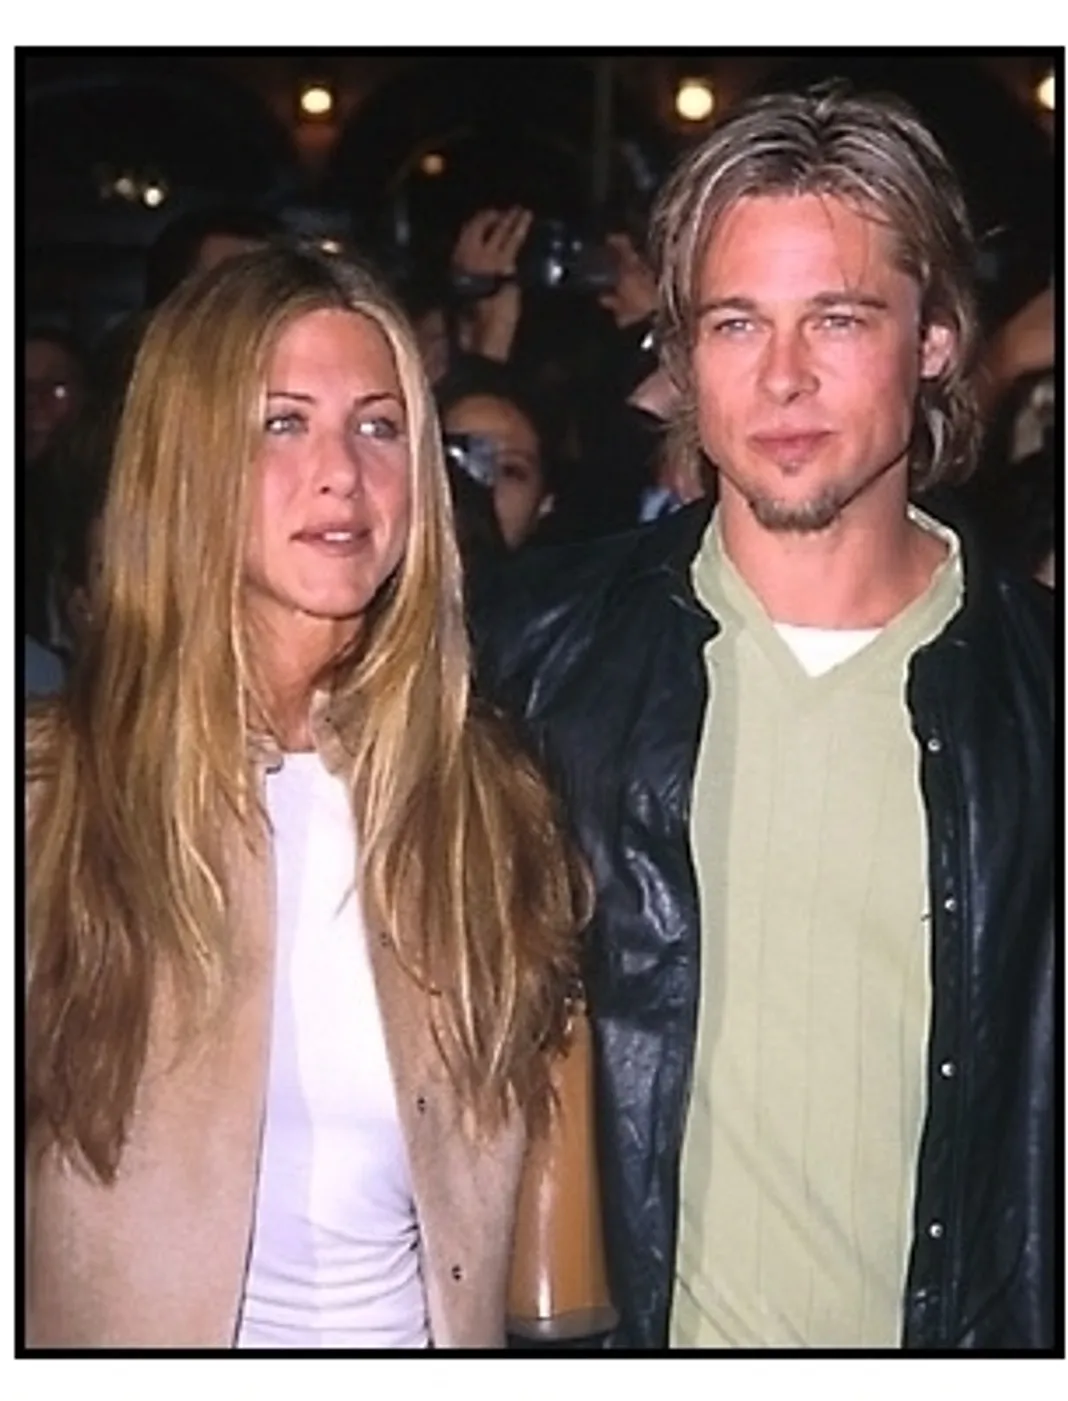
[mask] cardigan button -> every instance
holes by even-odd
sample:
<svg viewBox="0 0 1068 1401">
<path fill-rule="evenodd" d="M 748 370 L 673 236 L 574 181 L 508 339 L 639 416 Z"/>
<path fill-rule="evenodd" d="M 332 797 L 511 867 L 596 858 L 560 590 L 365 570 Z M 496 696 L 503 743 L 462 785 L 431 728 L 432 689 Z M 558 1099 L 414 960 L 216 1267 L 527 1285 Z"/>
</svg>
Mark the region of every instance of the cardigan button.
<svg viewBox="0 0 1068 1401">
<path fill-rule="evenodd" d="M 461 1266 L 455 1263 L 451 1268 L 450 1272 L 453 1280 L 458 1281 L 462 1280 L 463 1276 L 463 1272 Z"/>
<path fill-rule="evenodd" d="M 426 1112 L 427 1104 L 426 1097 L 420 1094 L 417 1097 L 415 1102 L 417 1111 L 421 1114 Z"/>
</svg>

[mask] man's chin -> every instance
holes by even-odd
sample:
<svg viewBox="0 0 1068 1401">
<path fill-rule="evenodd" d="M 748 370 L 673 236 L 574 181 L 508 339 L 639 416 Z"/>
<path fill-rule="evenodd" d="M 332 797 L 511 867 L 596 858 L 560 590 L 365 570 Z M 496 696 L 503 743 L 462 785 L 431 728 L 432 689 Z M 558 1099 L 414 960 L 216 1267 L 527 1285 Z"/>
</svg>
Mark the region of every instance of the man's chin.
<svg viewBox="0 0 1068 1401">
<path fill-rule="evenodd" d="M 783 533 L 816 533 L 827 529 L 838 519 L 845 504 L 837 492 L 828 492 L 804 501 L 790 501 L 762 496 L 751 496 L 747 498 L 751 512 L 761 527 L 769 531 Z"/>
</svg>

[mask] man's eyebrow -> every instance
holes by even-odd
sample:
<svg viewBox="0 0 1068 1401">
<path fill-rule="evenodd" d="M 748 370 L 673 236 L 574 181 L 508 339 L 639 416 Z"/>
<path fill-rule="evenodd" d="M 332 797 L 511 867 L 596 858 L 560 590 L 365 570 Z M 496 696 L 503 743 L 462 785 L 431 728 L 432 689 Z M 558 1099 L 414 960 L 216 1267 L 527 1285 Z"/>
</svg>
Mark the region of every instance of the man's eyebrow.
<svg viewBox="0 0 1068 1401">
<path fill-rule="evenodd" d="M 824 308 L 843 305 L 868 308 L 876 310 L 887 310 L 889 305 L 886 299 L 871 293 L 867 293 L 856 290 L 846 290 L 842 291 L 828 291 L 817 294 L 810 299 L 810 304 L 816 307 Z"/>
<path fill-rule="evenodd" d="M 812 295 L 806 303 L 810 306 L 823 309 L 835 306 L 866 307 L 875 310 L 887 310 L 888 304 L 884 298 L 857 290 L 829 290 Z M 698 319 L 712 312 L 737 311 L 753 314 L 760 313 L 759 303 L 751 298 L 743 296 L 729 296 L 721 298 L 713 298 L 699 304 L 695 314 Z"/>
<path fill-rule="evenodd" d="M 700 318 L 711 312 L 726 310 L 744 311 L 752 313 L 758 311 L 758 305 L 755 300 L 742 296 L 731 296 L 722 298 L 713 298 L 699 304 L 696 309 L 695 316 Z"/>
</svg>

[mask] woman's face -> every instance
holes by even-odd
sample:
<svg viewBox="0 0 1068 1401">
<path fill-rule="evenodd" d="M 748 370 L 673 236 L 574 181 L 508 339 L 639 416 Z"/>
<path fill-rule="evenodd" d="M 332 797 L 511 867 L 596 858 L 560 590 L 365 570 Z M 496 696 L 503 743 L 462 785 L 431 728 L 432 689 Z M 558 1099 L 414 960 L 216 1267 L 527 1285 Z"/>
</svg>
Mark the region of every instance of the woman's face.
<svg viewBox="0 0 1068 1401">
<path fill-rule="evenodd" d="M 497 450 L 493 490 L 494 506 L 504 541 L 510 549 L 517 548 L 532 534 L 539 520 L 552 509 L 553 497 L 546 492 L 538 437 L 534 427 L 524 413 L 510 401 L 493 395 L 475 394 L 459 400 L 444 413 L 443 428 L 446 433 L 476 434 L 491 440 Z"/>
<path fill-rule="evenodd" d="M 305 314 L 290 324 L 279 338 L 268 367 L 264 416 L 254 463 L 254 485 L 245 563 L 245 581 L 250 610 L 275 638 L 303 649 L 305 639 L 328 655 L 342 647 L 358 630 L 366 609 L 403 557 L 409 527 L 410 457 L 406 412 L 393 354 L 384 334 L 372 320 L 347 310 L 325 309 Z"/>
</svg>

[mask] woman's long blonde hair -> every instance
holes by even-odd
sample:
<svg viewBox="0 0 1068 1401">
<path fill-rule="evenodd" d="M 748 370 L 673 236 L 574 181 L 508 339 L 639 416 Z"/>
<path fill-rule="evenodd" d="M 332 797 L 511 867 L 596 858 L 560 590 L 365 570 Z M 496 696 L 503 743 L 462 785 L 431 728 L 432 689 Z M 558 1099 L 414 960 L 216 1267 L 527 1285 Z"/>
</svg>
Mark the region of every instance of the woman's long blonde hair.
<svg viewBox="0 0 1068 1401">
<path fill-rule="evenodd" d="M 127 392 L 103 523 L 102 560 L 85 648 L 65 697 L 32 715 L 29 724 L 27 1128 L 84 1160 L 103 1181 L 117 1168 L 149 1042 L 154 1001 L 163 977 L 178 990 L 188 1039 L 224 1004 L 233 977 L 227 853 L 235 835 L 265 855 L 265 818 L 253 753 L 269 707 L 260 703 L 241 590 L 251 463 L 262 426 L 267 362 L 283 327 L 312 310 L 342 307 L 367 316 L 381 328 L 395 357 L 408 419 L 412 510 L 405 558 L 373 603 L 357 646 L 324 677 L 331 725 L 345 753 L 360 854 L 359 882 L 368 925 L 386 931 L 401 962 L 426 988 L 441 1054 L 477 1126 L 490 1127 L 515 1105 L 536 1119 L 548 1102 L 545 1049 L 562 1033 L 564 991 L 575 970 L 575 932 L 585 916 L 586 885 L 541 778 L 495 717 L 478 711 L 471 696 L 461 577 L 437 422 L 412 333 L 374 276 L 346 259 L 306 248 L 274 247 L 240 256 L 183 285 L 160 307 L 147 328 Z"/>
</svg>

